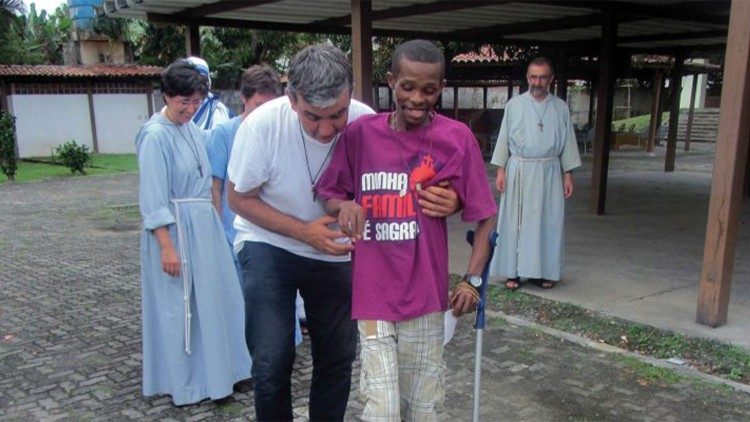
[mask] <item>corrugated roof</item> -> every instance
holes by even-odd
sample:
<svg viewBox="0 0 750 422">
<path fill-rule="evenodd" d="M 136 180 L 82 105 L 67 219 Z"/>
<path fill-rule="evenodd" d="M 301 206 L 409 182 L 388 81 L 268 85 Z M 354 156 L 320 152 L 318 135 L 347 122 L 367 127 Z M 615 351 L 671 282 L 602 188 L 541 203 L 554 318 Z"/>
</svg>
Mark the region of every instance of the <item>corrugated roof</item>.
<svg viewBox="0 0 750 422">
<path fill-rule="evenodd" d="M 160 77 L 162 68 L 157 66 L 131 65 L 98 64 L 85 66 L 83 65 L 0 65 L 0 77 L 8 76 L 21 77 L 44 77 L 67 78 L 81 78 L 100 77 L 115 78 L 142 77 L 155 78 Z"/>
<path fill-rule="evenodd" d="M 727 25 L 730 0 L 699 1 L 683 0 L 621 0 L 616 2 L 596 1 L 558 1 L 550 0 L 537 2 L 504 0 L 489 1 L 407 0 L 371 0 L 373 35 L 384 35 L 473 42 L 568 43 L 598 46 L 604 14 L 613 9 L 619 24 L 620 45 L 644 49 L 653 48 L 724 44 Z M 245 1 L 189 0 L 104 0 L 104 8 L 111 16 L 140 18 L 169 23 L 191 23 L 207 26 L 229 26 L 288 31 L 331 33 L 349 33 L 351 24 L 351 0 L 261 0 Z"/>
</svg>

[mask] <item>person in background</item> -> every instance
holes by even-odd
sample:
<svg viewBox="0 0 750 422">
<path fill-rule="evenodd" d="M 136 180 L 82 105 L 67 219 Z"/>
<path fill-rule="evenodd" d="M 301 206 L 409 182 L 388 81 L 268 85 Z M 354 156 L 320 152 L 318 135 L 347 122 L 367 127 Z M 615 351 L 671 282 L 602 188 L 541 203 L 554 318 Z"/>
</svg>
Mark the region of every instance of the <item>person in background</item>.
<svg viewBox="0 0 750 422">
<path fill-rule="evenodd" d="M 567 104 L 549 92 L 554 77 L 552 66 L 546 58 L 540 57 L 531 61 L 527 70 L 528 92 L 510 99 L 506 107 L 491 163 L 498 167 L 495 185 L 501 194 L 497 228 L 499 239 L 491 265 L 491 275 L 507 276 L 505 287 L 512 290 L 519 289 L 522 276 L 542 288 L 552 288 L 560 280 L 563 268 L 564 212 L 566 199 L 572 196 L 574 188 L 573 170 L 581 165 L 573 126 Z"/>
<path fill-rule="evenodd" d="M 203 101 L 193 118 L 193 122 L 202 130 L 208 131 L 232 118 L 234 114 L 220 101 L 219 97 L 210 92 L 211 84 L 210 70 L 207 62 L 201 58 L 193 56 L 186 58 L 190 63 L 194 64 L 201 74 L 206 77 L 209 91 Z"/>
<path fill-rule="evenodd" d="M 165 108 L 151 117 L 137 133 L 136 142 L 139 171 L 139 205 L 143 223 L 141 238 L 142 316 L 143 326 L 143 395 L 170 394 L 174 405 L 196 403 L 207 398 L 220 399 L 232 394 L 234 383 L 250 377 L 250 358 L 244 338 L 244 312 L 240 286 L 220 220 L 211 203 L 211 174 L 204 141 L 205 133 L 196 127 L 192 119 L 208 91 L 206 80 L 192 63 L 183 59 L 170 64 L 162 73 L 161 88 L 166 104 Z"/>
</svg>

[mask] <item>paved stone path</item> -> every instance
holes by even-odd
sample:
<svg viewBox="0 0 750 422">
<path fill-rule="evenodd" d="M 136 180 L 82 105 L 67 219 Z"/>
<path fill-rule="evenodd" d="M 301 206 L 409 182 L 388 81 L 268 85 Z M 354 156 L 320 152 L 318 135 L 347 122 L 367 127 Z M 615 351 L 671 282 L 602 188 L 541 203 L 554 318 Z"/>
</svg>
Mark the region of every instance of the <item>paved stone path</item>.
<svg viewBox="0 0 750 422">
<path fill-rule="evenodd" d="M 0 186 L 0 420 L 244 420 L 253 419 L 251 382 L 241 382 L 232 398 L 219 405 L 209 401 L 193 406 L 173 407 L 168 397 L 143 398 L 140 391 L 141 364 L 140 299 L 138 260 L 139 225 L 132 207 L 137 203 L 137 177 L 130 175 L 55 180 L 48 182 Z M 516 420 L 542 421 L 561 420 L 702 420 L 750 420 L 750 395 L 687 378 L 671 383 L 632 361 L 564 341 L 540 331 L 508 324 L 503 320 L 491 320 L 485 334 L 482 416 L 485 421 Z M 441 420 L 471 420 L 474 340 L 469 321 L 464 319 L 453 342 L 447 348 L 447 395 Z M 306 420 L 306 395 L 311 369 L 308 341 L 299 348 L 293 386 L 295 412 L 299 420 Z M 355 419 L 362 407 L 357 397 L 358 371 L 356 367 L 347 420 Z"/>
</svg>

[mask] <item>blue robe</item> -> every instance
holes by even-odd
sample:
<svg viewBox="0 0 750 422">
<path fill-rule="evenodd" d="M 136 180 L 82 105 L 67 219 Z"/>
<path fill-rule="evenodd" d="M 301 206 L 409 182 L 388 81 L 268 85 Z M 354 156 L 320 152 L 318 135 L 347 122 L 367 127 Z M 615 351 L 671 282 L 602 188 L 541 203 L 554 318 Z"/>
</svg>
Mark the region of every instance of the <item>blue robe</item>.
<svg viewBox="0 0 750 422">
<path fill-rule="evenodd" d="M 207 398 L 217 399 L 230 395 L 236 382 L 250 377 L 251 362 L 244 338 L 244 304 L 240 285 L 220 220 L 210 201 L 211 172 L 205 149 L 205 135 L 192 122 L 178 126 L 158 112 L 138 132 L 136 142 L 140 176 L 139 202 L 143 221 L 141 252 L 143 339 L 143 395 L 148 396 L 159 394 L 170 394 L 175 405 L 195 403 Z M 174 247 L 183 263 L 180 276 L 172 277 L 162 271 L 161 250 L 152 229 L 167 225 Z"/>
<path fill-rule="evenodd" d="M 563 270 L 564 242 L 564 218 L 563 173 L 580 166 L 581 162 L 569 110 L 566 103 L 550 94 L 539 103 L 527 92 L 510 100 L 507 104 L 491 163 L 506 170 L 506 189 L 500 200 L 497 228 L 499 239 L 492 261 L 490 274 L 511 277 L 542 278 L 555 281 L 560 279 Z"/>
</svg>

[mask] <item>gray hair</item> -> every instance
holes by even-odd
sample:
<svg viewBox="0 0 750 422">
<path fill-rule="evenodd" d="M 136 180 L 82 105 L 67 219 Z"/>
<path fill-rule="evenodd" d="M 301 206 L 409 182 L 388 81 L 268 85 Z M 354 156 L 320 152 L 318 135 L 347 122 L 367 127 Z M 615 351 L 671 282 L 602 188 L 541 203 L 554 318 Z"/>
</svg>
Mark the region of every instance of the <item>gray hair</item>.
<svg viewBox="0 0 750 422">
<path fill-rule="evenodd" d="M 353 78 L 351 64 L 342 51 L 333 46 L 325 44 L 319 44 L 306 47 L 292 58 L 288 72 L 288 93 L 296 100 L 298 92 L 306 102 L 315 107 L 327 107 L 334 103 L 345 89 L 351 93 L 353 88 Z"/>
</svg>

